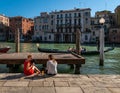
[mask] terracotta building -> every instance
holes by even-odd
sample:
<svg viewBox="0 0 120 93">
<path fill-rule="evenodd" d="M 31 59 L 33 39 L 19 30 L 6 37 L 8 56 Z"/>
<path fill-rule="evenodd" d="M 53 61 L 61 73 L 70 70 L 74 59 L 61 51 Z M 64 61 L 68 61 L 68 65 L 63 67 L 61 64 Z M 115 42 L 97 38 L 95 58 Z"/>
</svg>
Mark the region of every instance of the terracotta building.
<svg viewBox="0 0 120 93">
<path fill-rule="evenodd" d="M 8 40 L 9 28 L 9 18 L 3 15 L 0 15 L 0 41 L 4 41 Z"/>
<path fill-rule="evenodd" d="M 13 34 L 13 38 L 15 34 L 15 30 L 16 32 L 19 28 L 20 32 L 20 34 L 21 36 L 20 35 L 21 39 L 26 39 L 27 40 L 31 39 L 31 37 L 33 34 L 34 28 L 33 30 L 34 26 L 34 23 L 32 19 L 21 17 L 23 16 L 18 16 L 14 17 L 10 17 L 10 29 Z"/>
</svg>

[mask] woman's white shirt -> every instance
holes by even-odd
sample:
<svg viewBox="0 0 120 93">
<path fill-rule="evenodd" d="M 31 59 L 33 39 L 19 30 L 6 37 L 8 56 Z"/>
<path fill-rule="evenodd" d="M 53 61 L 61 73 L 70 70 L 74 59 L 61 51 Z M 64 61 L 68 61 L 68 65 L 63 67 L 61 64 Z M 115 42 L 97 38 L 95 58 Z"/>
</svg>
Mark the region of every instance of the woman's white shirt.
<svg viewBox="0 0 120 93">
<path fill-rule="evenodd" d="M 53 60 L 49 60 L 48 62 L 47 60 L 47 68 L 48 72 L 46 73 L 51 74 L 57 74 L 57 62 L 55 61 L 54 63 Z"/>
</svg>

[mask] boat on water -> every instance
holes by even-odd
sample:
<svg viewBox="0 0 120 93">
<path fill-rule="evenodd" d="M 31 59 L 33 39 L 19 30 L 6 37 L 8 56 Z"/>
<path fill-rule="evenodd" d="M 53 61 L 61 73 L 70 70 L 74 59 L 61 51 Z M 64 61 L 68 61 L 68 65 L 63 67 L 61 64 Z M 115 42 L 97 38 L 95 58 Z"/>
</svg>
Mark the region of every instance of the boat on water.
<svg viewBox="0 0 120 93">
<path fill-rule="evenodd" d="M 0 48 L 0 53 L 7 53 L 10 48 L 11 47 L 4 47 Z"/>
<path fill-rule="evenodd" d="M 38 50 L 39 52 L 50 53 L 67 53 L 76 52 L 74 51 L 64 51 L 57 49 L 51 49 L 39 48 L 38 46 Z M 100 53 L 99 51 L 89 51 L 85 50 L 87 51 L 81 51 L 81 55 L 96 55 Z M 114 47 L 109 47 L 111 48 L 107 48 L 105 51 L 104 49 L 104 52 L 108 52 L 114 49 Z"/>
</svg>

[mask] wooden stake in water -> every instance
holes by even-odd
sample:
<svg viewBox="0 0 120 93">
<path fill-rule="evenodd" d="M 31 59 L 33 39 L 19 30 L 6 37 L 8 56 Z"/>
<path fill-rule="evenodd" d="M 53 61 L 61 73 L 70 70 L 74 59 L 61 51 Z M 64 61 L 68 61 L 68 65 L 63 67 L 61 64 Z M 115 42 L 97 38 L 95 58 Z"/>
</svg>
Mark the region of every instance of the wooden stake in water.
<svg viewBox="0 0 120 93">
<path fill-rule="evenodd" d="M 102 66 L 104 65 L 104 29 L 103 26 L 100 30 L 100 61 L 99 65 Z"/>
<path fill-rule="evenodd" d="M 77 29 L 76 34 L 76 52 L 79 56 L 81 54 L 80 51 L 80 31 L 81 30 Z M 81 64 L 76 64 L 75 67 L 75 74 L 80 74 L 80 70 Z"/>
<path fill-rule="evenodd" d="M 76 52 L 77 54 L 81 54 L 80 51 L 80 31 L 81 30 L 77 29 L 76 34 Z"/>
<path fill-rule="evenodd" d="M 19 27 L 16 32 L 15 30 L 15 38 L 16 48 L 16 52 L 19 53 L 20 51 L 20 36 Z"/>
</svg>

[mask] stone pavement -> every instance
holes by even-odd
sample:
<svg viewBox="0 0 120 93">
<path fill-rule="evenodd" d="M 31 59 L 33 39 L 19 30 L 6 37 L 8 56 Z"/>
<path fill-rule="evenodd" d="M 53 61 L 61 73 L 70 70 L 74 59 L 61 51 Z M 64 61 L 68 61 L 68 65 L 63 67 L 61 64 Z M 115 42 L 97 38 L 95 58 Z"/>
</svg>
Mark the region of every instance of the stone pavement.
<svg viewBox="0 0 120 93">
<path fill-rule="evenodd" d="M 53 76 L 47 76 L 49 75 L 41 76 L 36 76 L 26 77 L 21 73 L 1 73 L 0 76 L 0 93 L 120 93 L 120 75 L 98 75 L 100 74 L 92 75 L 83 75 L 65 74 L 60 74 Z"/>
</svg>

